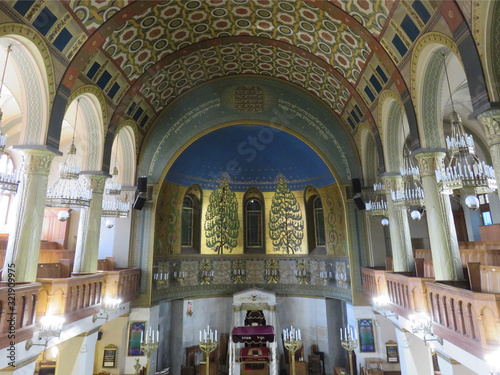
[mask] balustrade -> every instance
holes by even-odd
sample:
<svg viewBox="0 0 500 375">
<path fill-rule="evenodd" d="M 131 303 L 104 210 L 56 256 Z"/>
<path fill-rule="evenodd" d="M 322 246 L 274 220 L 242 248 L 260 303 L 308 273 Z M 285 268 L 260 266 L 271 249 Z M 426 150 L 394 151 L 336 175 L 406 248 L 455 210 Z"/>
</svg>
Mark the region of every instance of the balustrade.
<svg viewBox="0 0 500 375">
<path fill-rule="evenodd" d="M 361 267 L 362 279 L 363 284 L 364 292 L 369 298 L 373 298 L 380 295 L 387 295 L 387 290 L 386 273 L 393 271 L 388 271 L 380 267 L 373 267 L 369 268 L 365 267 Z"/>
<path fill-rule="evenodd" d="M 467 289 L 467 283 L 458 281 L 452 282 L 427 282 L 427 290 L 434 333 L 477 356 L 482 357 L 486 353 L 496 349 L 499 343 L 500 331 L 498 324 L 499 318 L 500 294 L 475 292 Z"/>
<path fill-rule="evenodd" d="M 411 314 L 429 310 L 426 294 L 427 290 L 426 282 L 434 280 L 430 278 L 422 278 L 413 276 L 411 273 L 386 273 L 387 287 L 392 311 L 408 319 Z"/>
<path fill-rule="evenodd" d="M 105 290 L 105 294 L 107 297 L 118 298 L 125 302 L 129 301 L 137 297 L 139 293 L 141 270 L 133 268 L 118 268 L 111 271 L 98 271 L 104 273 Z"/>
<path fill-rule="evenodd" d="M 0 282 L 0 349 L 10 346 L 10 341 L 12 341 L 12 337 L 9 338 L 9 332 L 12 326 L 9 320 L 12 316 L 10 307 L 15 306 L 15 341 L 20 342 L 25 340 L 31 338 L 36 329 L 35 324 L 35 315 L 38 299 L 38 295 L 41 285 L 38 283 L 28 283 L 18 282 L 9 290 L 8 282 Z M 15 297 L 15 305 L 9 304 L 13 302 L 12 297 Z"/>
<path fill-rule="evenodd" d="M 37 318 L 47 314 L 54 315 L 64 315 L 66 324 L 93 315 L 100 312 L 104 279 L 104 274 L 99 273 L 66 278 L 42 279 L 36 279 L 42 284 L 39 294 L 39 302 L 37 308 Z"/>
</svg>

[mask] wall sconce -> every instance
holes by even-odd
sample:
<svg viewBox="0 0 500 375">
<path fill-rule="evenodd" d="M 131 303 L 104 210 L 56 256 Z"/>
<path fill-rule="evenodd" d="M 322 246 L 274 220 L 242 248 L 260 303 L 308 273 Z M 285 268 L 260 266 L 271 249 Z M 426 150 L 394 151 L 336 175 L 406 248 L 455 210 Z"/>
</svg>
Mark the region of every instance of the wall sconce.
<svg viewBox="0 0 500 375">
<path fill-rule="evenodd" d="M 108 322 L 109 315 L 110 313 L 114 313 L 118 311 L 118 308 L 122 301 L 121 299 L 118 299 L 110 297 L 105 297 L 104 302 L 104 309 L 98 314 L 93 315 L 92 321 L 95 323 L 98 319 L 104 319 Z"/>
<path fill-rule="evenodd" d="M 61 333 L 63 324 L 65 320 L 63 317 L 60 317 L 48 315 L 40 318 L 40 329 L 38 332 L 38 340 L 44 339 L 46 343 L 40 344 L 34 344 L 31 338 L 26 343 L 25 348 L 27 352 L 31 347 L 36 346 L 43 346 L 45 349 L 47 346 L 49 341 L 53 338 L 59 338 Z"/>
<path fill-rule="evenodd" d="M 183 271 L 174 271 L 173 274 L 173 278 L 171 278 L 175 281 L 180 281 L 178 282 L 183 281 L 187 274 Z"/>
<path fill-rule="evenodd" d="M 186 314 L 191 317 L 193 314 L 192 306 L 191 302 L 188 302 L 187 309 L 187 310 Z"/>
<path fill-rule="evenodd" d="M 320 277 L 323 281 L 327 282 L 329 281 L 334 281 L 333 272 L 329 271 L 321 271 L 320 273 Z"/>
<path fill-rule="evenodd" d="M 411 322 L 412 332 L 415 334 L 423 334 L 424 342 L 433 341 L 437 341 L 442 345 L 443 343 L 442 338 L 433 334 L 431 320 L 428 314 L 421 312 L 423 313 L 414 314 L 410 315 L 409 318 Z"/>
<path fill-rule="evenodd" d="M 390 305 L 390 300 L 388 295 L 384 294 L 373 298 L 373 309 L 386 317 L 399 317 L 394 312 L 390 310 L 389 303 Z"/>
<path fill-rule="evenodd" d="M 295 275 L 298 279 L 299 280 L 299 284 L 309 284 L 311 278 L 311 274 L 309 268 L 309 264 L 307 260 L 299 260 L 297 264 L 297 268 L 295 271 Z"/>
</svg>

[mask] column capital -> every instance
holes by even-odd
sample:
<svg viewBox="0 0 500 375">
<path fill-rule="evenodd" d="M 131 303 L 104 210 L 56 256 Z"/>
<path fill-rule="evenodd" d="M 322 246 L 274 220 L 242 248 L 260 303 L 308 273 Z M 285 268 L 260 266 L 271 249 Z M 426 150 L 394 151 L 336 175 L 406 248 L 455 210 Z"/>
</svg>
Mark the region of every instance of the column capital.
<svg viewBox="0 0 500 375">
<path fill-rule="evenodd" d="M 487 140 L 488 145 L 491 146 L 498 144 L 500 144 L 500 110 L 493 111 L 489 111 L 482 114 L 478 117 L 484 128 L 485 133 Z"/>
<path fill-rule="evenodd" d="M 428 148 L 429 149 L 423 148 L 416 150 L 413 154 L 417 160 L 419 165 L 421 176 L 435 176 L 435 169 L 442 169 L 444 166 L 444 158 L 446 155 L 446 149 L 438 148 L 434 149 Z"/>
<path fill-rule="evenodd" d="M 13 149 L 19 149 L 23 155 L 23 159 L 22 172 L 26 174 L 35 174 L 49 176 L 52 159 L 59 154 L 55 152 L 46 148 L 29 148 L 13 147 Z"/>
<path fill-rule="evenodd" d="M 390 190 L 398 190 L 402 188 L 403 186 L 403 182 L 401 174 L 393 172 L 389 173 L 384 173 L 380 175 L 381 178 L 384 183 L 387 193 L 390 193 Z"/>
<path fill-rule="evenodd" d="M 111 177 L 108 173 L 100 171 L 84 171 L 79 173 L 84 176 L 88 182 L 89 189 L 92 189 L 92 193 L 103 194 L 104 192 L 105 184 L 107 179 Z"/>
</svg>

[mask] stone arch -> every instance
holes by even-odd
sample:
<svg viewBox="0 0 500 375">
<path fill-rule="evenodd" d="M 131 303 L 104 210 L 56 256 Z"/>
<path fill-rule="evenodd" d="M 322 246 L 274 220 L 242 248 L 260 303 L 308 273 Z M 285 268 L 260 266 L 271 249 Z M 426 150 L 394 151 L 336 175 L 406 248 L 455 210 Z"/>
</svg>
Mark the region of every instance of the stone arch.
<svg viewBox="0 0 500 375">
<path fill-rule="evenodd" d="M 379 122 L 382 128 L 382 140 L 384 151 L 384 156 L 387 172 L 399 172 L 402 159 L 402 153 L 404 137 L 403 134 L 409 134 L 408 126 L 402 103 L 399 97 L 392 91 L 387 90 L 383 92 L 379 102 L 378 115 L 379 113 Z"/>
<path fill-rule="evenodd" d="M 3 95 L 3 99 L 7 99 L 7 102 L 2 103 L 2 109 L 5 114 L 3 119 L 5 128 L 3 129 L 10 137 L 12 144 L 39 145 L 44 143 L 47 135 L 49 113 L 55 90 L 53 67 L 47 47 L 43 41 L 33 35 L 33 30 L 28 30 L 26 26 L 7 24 L 0 27 L 0 59 L 3 65 L 6 60 L 7 48 L 12 45 L 5 74 Z"/>
<path fill-rule="evenodd" d="M 135 135 L 132 128 L 127 125 L 125 126 L 120 126 L 118 131 L 114 137 L 111 152 L 110 161 L 111 171 L 115 165 L 119 172 L 119 180 L 122 185 L 134 185 L 135 177 L 135 155 L 136 150 L 135 145 Z"/>
<path fill-rule="evenodd" d="M 103 112 L 106 108 L 101 106 L 99 99 L 95 95 L 95 90 L 88 91 L 93 86 L 87 86 L 87 89 L 83 87 L 73 93 L 68 100 L 63 123 L 66 122 L 71 125 L 71 134 L 75 130 L 75 144 L 77 147 L 77 155 L 80 155 L 82 162 L 82 170 L 100 171 L 102 166 L 104 147 L 104 117 Z M 61 146 L 71 141 L 68 137 L 69 133 L 63 125 L 61 132 L 60 142 Z M 76 108 L 78 108 L 78 114 L 76 114 Z"/>
</svg>

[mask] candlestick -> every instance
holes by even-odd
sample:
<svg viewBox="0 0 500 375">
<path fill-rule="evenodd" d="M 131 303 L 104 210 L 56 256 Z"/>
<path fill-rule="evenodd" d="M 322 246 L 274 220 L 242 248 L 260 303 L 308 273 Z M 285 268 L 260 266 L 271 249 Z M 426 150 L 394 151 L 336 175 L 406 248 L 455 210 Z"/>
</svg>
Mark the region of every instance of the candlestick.
<svg viewBox="0 0 500 375">
<path fill-rule="evenodd" d="M 353 330 L 352 327 L 348 327 L 350 328 L 344 328 L 344 334 L 342 337 L 342 328 L 341 331 L 341 344 L 344 349 L 348 351 L 349 355 L 350 374 L 353 374 L 353 367 L 352 352 L 356 349 L 358 345 L 356 337 L 356 334 L 353 334 Z M 354 333 L 356 332 L 355 330 Z"/>
<path fill-rule="evenodd" d="M 295 355 L 296 351 L 302 347 L 300 328 L 296 331 L 292 325 L 290 331 L 286 329 L 284 340 L 285 338 L 285 342 L 284 344 L 285 346 L 291 354 L 292 356 L 292 375 L 295 375 Z"/>
</svg>

